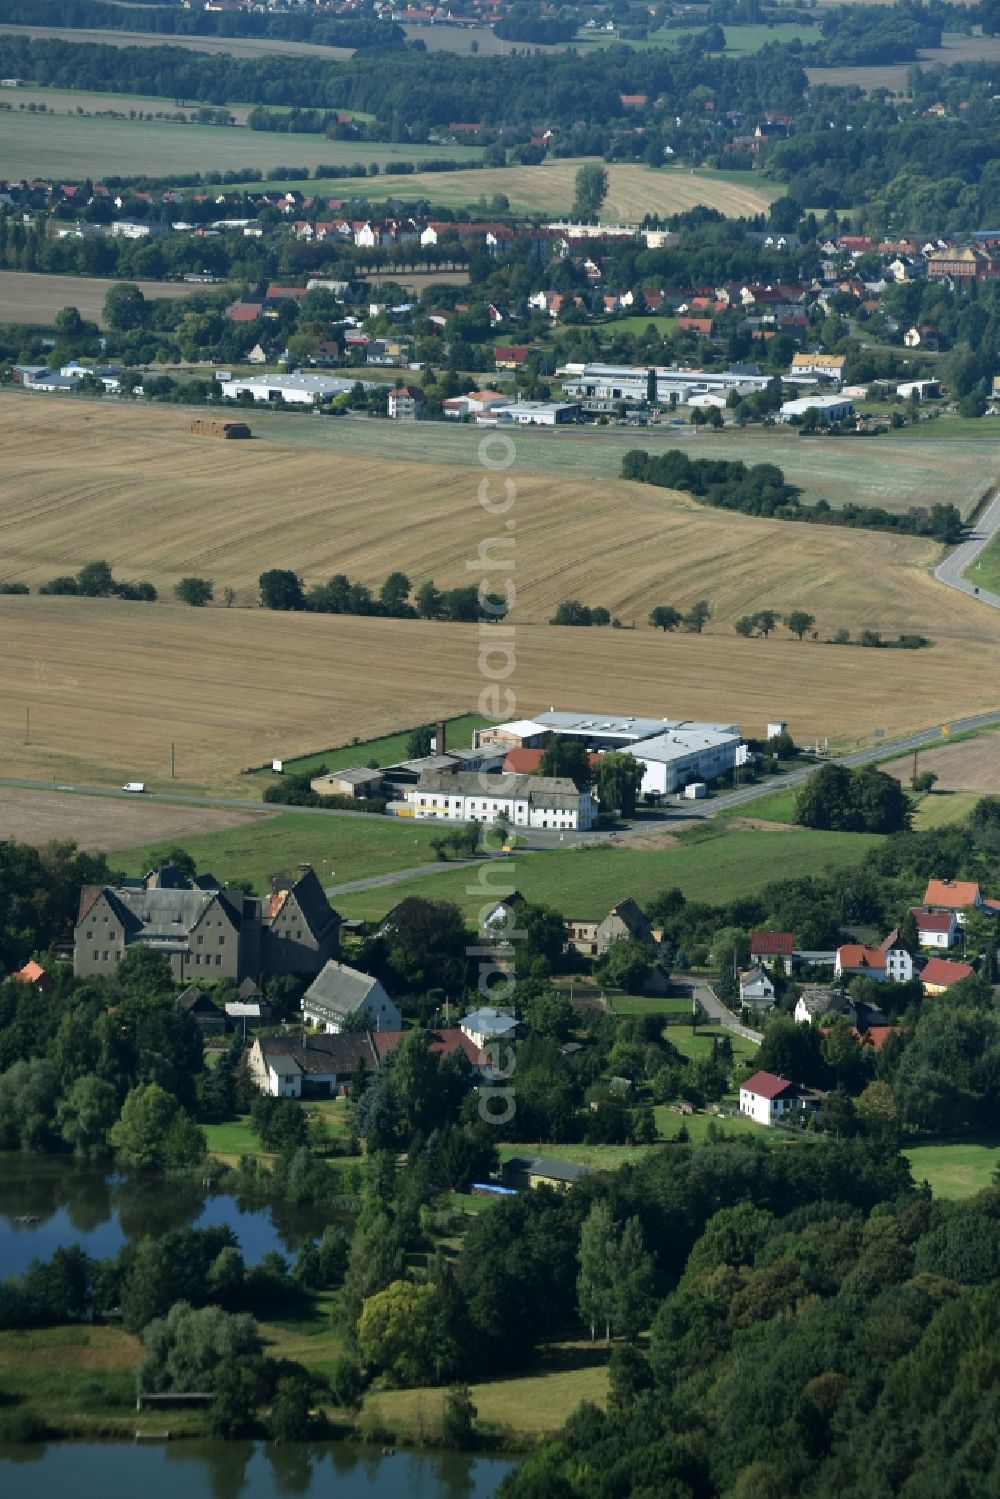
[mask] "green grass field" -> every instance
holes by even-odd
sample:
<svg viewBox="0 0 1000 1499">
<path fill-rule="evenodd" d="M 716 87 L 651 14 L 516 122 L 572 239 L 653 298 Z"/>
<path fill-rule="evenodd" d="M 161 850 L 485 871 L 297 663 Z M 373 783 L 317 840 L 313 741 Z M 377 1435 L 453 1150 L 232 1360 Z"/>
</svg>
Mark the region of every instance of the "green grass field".
<svg viewBox="0 0 1000 1499">
<path fill-rule="evenodd" d="M 675 329 L 677 319 L 673 316 L 646 313 L 631 315 L 613 319 L 603 326 L 604 333 L 612 337 L 627 333 L 639 336 L 644 335 L 651 323 L 659 336 L 665 337 Z"/>
<path fill-rule="evenodd" d="M 163 1413 L 135 1414 L 135 1370 L 141 1352 L 138 1341 L 118 1328 L 65 1326 L 26 1330 L 0 1331 L 0 1384 L 6 1396 L 41 1417 L 61 1434 L 82 1436 L 90 1432 L 108 1433 L 109 1423 L 127 1424 L 130 1435 L 151 1425 L 162 1427 Z M 184 1413 L 179 1424 L 183 1427 L 193 1419 Z"/>
<path fill-rule="evenodd" d="M 689 899 L 719 903 L 754 891 L 771 880 L 852 867 L 882 840 L 874 835 L 746 830 L 728 831 L 720 824 L 714 835 L 696 844 L 682 843 L 660 850 L 621 849 L 606 845 L 574 850 L 558 850 L 513 856 L 504 872 L 509 875 L 503 885 L 494 877 L 493 888 L 518 888 L 529 900 L 549 904 L 568 917 L 594 918 L 602 916 L 618 901 L 629 895 L 641 904 L 669 886 L 682 887 Z M 376 889 L 345 894 L 336 900 L 343 915 L 379 919 L 394 903 L 410 895 L 453 901 L 471 918 L 487 898 L 472 869 L 404 881 L 387 890 Z"/>
<path fill-rule="evenodd" d="M 980 799 L 980 794 L 972 792 L 935 791 L 920 798 L 913 812 L 913 828 L 921 832 L 955 823 L 965 819 Z"/>
<path fill-rule="evenodd" d="M 244 1116 L 236 1120 L 201 1126 L 207 1142 L 209 1153 L 214 1156 L 229 1156 L 233 1157 L 267 1155 L 250 1123 L 249 1117 Z"/>
<path fill-rule="evenodd" d="M 351 767 L 363 767 L 374 761 L 380 766 L 388 766 L 407 758 L 407 743 L 412 730 L 408 729 L 381 738 L 338 747 L 283 762 L 286 773 L 317 772 L 324 766 L 331 771 Z M 494 721 L 474 714 L 447 721 L 446 748 L 470 748 L 475 731 L 492 725 Z M 273 782 L 279 777 L 270 770 L 257 773 L 260 779 Z"/>
<path fill-rule="evenodd" d="M 779 43 L 787 44 L 800 39 L 805 46 L 818 39 L 818 30 L 812 27 L 790 23 L 777 25 L 755 24 L 740 26 L 730 25 L 723 28 L 725 36 L 725 55 L 735 57 L 749 56 L 759 52 L 764 46 Z M 639 51 L 660 50 L 675 50 L 705 30 L 705 25 L 671 28 L 661 28 L 652 32 L 644 39 L 626 43 L 629 47 Z M 581 30 L 572 45 L 585 52 L 594 48 L 623 43 L 619 33 L 604 33 Z"/>
<path fill-rule="evenodd" d="M 720 818 L 729 821 L 743 817 L 749 817 L 777 823 L 795 824 L 795 801 L 797 788 L 788 788 L 762 796 L 745 807 L 732 808 L 720 814 Z"/>
<path fill-rule="evenodd" d="M 963 576 L 974 585 L 1000 594 L 1000 535 L 997 535 L 972 564 L 964 570 Z"/>
<path fill-rule="evenodd" d="M 710 1114 L 681 1115 L 664 1104 L 653 1109 L 660 1138 L 665 1141 L 675 1140 L 682 1130 L 686 1130 L 690 1144 L 700 1144 L 709 1139 L 710 1127 L 728 1135 L 755 1135 L 772 1145 L 784 1139 L 744 1115 L 720 1118 Z"/>
<path fill-rule="evenodd" d="M 691 1003 L 689 999 L 681 997 L 647 997 L 636 995 L 615 995 L 612 1001 L 614 1013 L 621 1016 L 636 1015 L 689 1015 L 691 1011 Z"/>
<path fill-rule="evenodd" d="M 755 1043 L 719 1027 L 699 1027 L 695 1033 L 687 1026 L 670 1026 L 665 1032 L 665 1038 L 689 1061 L 699 1060 L 712 1055 L 716 1040 L 727 1036 L 731 1043 L 734 1060 L 738 1062 L 753 1061 L 758 1049 Z"/>
<path fill-rule="evenodd" d="M 292 812 L 283 812 L 231 829 L 186 837 L 178 842 L 195 858 L 199 871 L 212 873 L 221 881 L 250 880 L 258 894 L 268 889 L 272 874 L 295 873 L 298 863 L 310 862 L 324 885 L 348 883 L 356 879 L 435 862 L 430 840 L 441 833 L 431 825 L 374 816 L 328 817 Z M 169 840 L 110 854 L 110 862 L 132 876 L 149 870 L 170 845 Z M 379 898 L 393 903 L 385 893 Z"/>
<path fill-rule="evenodd" d="M 1000 1164 L 1000 1139 L 984 1142 L 945 1142 L 916 1146 L 902 1151 L 910 1163 L 914 1179 L 918 1183 L 927 1180 L 935 1197 L 951 1200 L 966 1198 L 990 1186 L 993 1173 Z"/>
<path fill-rule="evenodd" d="M 0 178 L 49 177 L 65 180 L 141 174 L 162 178 L 178 171 L 180 163 L 196 163 L 200 170 L 267 170 L 280 166 L 302 167 L 341 166 L 446 157 L 473 166 L 481 156 L 480 148 L 330 141 L 320 134 L 255 132 L 241 127 L 214 127 L 151 121 L 111 120 L 65 114 L 14 113 L 4 113 L 0 147 Z M 352 192 L 364 191 L 363 179 L 344 179 Z"/>
<path fill-rule="evenodd" d="M 509 1426 L 515 1433 L 534 1436 L 557 1430 L 584 1400 L 603 1407 L 607 1397 L 607 1354 L 602 1346 L 581 1341 L 548 1348 L 543 1354 L 538 1372 L 516 1378 L 474 1384 L 469 1388 L 480 1422 Z M 436 1436 L 440 1429 L 446 1390 L 438 1388 L 372 1392 L 366 1396 L 363 1414 L 396 1434 Z"/>
</svg>

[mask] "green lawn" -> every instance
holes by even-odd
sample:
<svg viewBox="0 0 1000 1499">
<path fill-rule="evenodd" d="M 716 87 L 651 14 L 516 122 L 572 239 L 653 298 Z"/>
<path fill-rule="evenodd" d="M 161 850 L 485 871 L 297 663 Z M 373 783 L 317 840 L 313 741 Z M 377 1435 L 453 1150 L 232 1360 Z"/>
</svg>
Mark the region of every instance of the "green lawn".
<svg viewBox="0 0 1000 1499">
<path fill-rule="evenodd" d="M 714 1043 L 717 1038 L 728 1036 L 732 1046 L 733 1057 L 738 1062 L 754 1060 L 758 1049 L 755 1043 L 720 1027 L 700 1027 L 695 1033 L 688 1026 L 671 1026 L 665 1030 L 665 1037 L 687 1060 L 697 1060 L 712 1055 Z"/>
<path fill-rule="evenodd" d="M 645 334 L 651 323 L 659 336 L 665 337 L 675 329 L 677 317 L 658 314 L 641 313 L 613 319 L 603 326 L 604 332 L 611 337 L 627 333 L 640 336 Z"/>
<path fill-rule="evenodd" d="M 543 1352 L 538 1371 L 522 1377 L 472 1384 L 469 1390 L 480 1421 L 510 1427 L 515 1433 L 536 1436 L 557 1430 L 584 1400 L 603 1407 L 607 1397 L 607 1352 L 601 1345 L 583 1341 L 552 1346 Z M 446 1391 L 440 1387 L 368 1393 L 365 1399 L 363 1416 L 392 1431 L 417 1436 L 439 1433 Z"/>
<path fill-rule="evenodd" d="M 652 1145 L 609 1145 L 601 1144 L 536 1142 L 507 1144 L 499 1146 L 499 1154 L 502 1162 L 518 1156 L 543 1156 L 587 1166 L 600 1170 L 613 1170 L 624 1164 L 638 1161 L 658 1146 Z"/>
<path fill-rule="evenodd" d="M 278 873 L 295 874 L 298 863 L 310 862 L 325 886 L 435 862 L 430 842 L 442 829 L 405 820 L 375 816 L 325 817 L 297 812 L 283 812 L 232 828 L 176 840 L 196 859 L 199 871 L 212 873 L 222 881 L 249 880 L 259 894 L 268 889 L 271 876 Z M 151 868 L 171 843 L 167 840 L 111 854 L 111 863 L 136 876 Z M 375 905 L 395 903 L 389 893 L 380 891 Z"/>
<path fill-rule="evenodd" d="M 286 772 L 293 773 L 318 770 L 324 766 L 331 771 L 345 768 L 366 766 L 370 761 L 375 761 L 380 767 L 394 764 L 407 757 L 407 742 L 413 729 L 421 726 L 415 725 L 396 733 L 372 740 L 358 742 L 329 749 L 283 762 Z M 492 726 L 495 721 L 474 713 L 447 721 L 446 748 L 471 748 L 475 730 Z M 270 770 L 258 773 L 257 780 L 273 781 L 280 778 Z"/>
<path fill-rule="evenodd" d="M 652 997 L 633 995 L 613 995 L 611 1001 L 614 1013 L 621 1016 L 644 1015 L 689 1015 L 691 1011 L 691 1002 L 689 998 Z"/>
<path fill-rule="evenodd" d="M 795 800 L 798 788 L 788 788 L 764 795 L 747 806 L 732 808 L 720 814 L 721 818 L 728 820 L 749 817 L 780 823 L 795 824 Z"/>
<path fill-rule="evenodd" d="M 248 1116 L 244 1116 L 234 1121 L 201 1125 L 211 1155 L 240 1157 L 246 1155 L 262 1155 L 266 1154 L 257 1135 L 253 1130 Z"/>
<path fill-rule="evenodd" d="M 980 799 L 979 793 L 965 792 L 934 791 L 921 797 L 913 811 L 913 826 L 915 830 L 922 832 L 964 820 Z"/>
<path fill-rule="evenodd" d="M 623 849 L 609 845 L 531 853 L 511 857 L 506 868 L 506 882 L 493 878 L 492 889 L 517 888 L 530 900 L 551 905 L 567 917 L 599 918 L 624 897 L 631 896 L 641 904 L 672 885 L 682 888 L 689 899 L 720 903 L 757 890 L 772 880 L 833 871 L 855 865 L 882 840 L 876 835 L 829 833 L 800 830 L 776 831 L 732 830 L 714 823 L 711 834 L 696 843 L 682 841 L 665 849 Z M 453 901 L 470 917 L 482 907 L 485 889 L 468 869 L 404 881 L 389 890 L 375 889 L 338 896 L 338 909 L 348 917 L 379 918 L 398 901 L 410 895 Z"/>
<path fill-rule="evenodd" d="M 703 1144 L 709 1137 L 710 1125 L 728 1135 L 756 1135 L 773 1144 L 778 1137 L 771 1135 L 768 1129 L 743 1115 L 723 1119 L 710 1114 L 701 1113 L 687 1116 L 681 1115 L 665 1105 L 654 1107 L 654 1113 L 660 1138 L 666 1141 L 674 1139 L 685 1129 L 692 1144 Z"/>
<path fill-rule="evenodd" d="M 1000 594 L 1000 535 L 997 535 L 972 564 L 964 570 L 963 575 L 972 584 Z"/>
<path fill-rule="evenodd" d="M 262 1323 L 260 1330 L 266 1353 L 273 1357 L 293 1360 L 325 1376 L 329 1376 L 333 1364 L 345 1351 L 344 1337 L 335 1313 L 338 1292 L 327 1290 L 310 1294 L 298 1312 L 275 1321 Z"/>
<path fill-rule="evenodd" d="M 966 1198 L 990 1186 L 993 1173 L 1000 1163 L 1000 1140 L 982 1142 L 945 1142 L 916 1146 L 902 1151 L 910 1163 L 914 1179 L 918 1184 L 926 1179 L 936 1197 L 952 1200 Z"/>
</svg>

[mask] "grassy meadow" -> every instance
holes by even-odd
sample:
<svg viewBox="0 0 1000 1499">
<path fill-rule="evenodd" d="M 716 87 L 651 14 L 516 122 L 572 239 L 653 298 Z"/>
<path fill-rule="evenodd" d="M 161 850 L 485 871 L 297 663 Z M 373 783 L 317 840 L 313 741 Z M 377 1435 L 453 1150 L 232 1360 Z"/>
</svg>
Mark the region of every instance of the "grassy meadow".
<svg viewBox="0 0 1000 1499">
<path fill-rule="evenodd" d="M 909 1161 L 915 1182 L 920 1183 L 925 1180 L 930 1184 L 934 1196 L 948 1200 L 959 1200 L 973 1195 L 991 1186 L 994 1173 L 1000 1165 L 1000 1140 L 987 1141 L 961 1141 L 933 1143 L 904 1149 L 903 1153 Z"/>
<path fill-rule="evenodd" d="M 436 862 L 429 842 L 441 832 L 430 824 L 375 816 L 327 817 L 291 812 L 282 812 L 250 825 L 132 848 L 110 860 L 133 876 L 147 871 L 172 843 L 178 843 L 195 858 L 200 871 L 213 873 L 220 881 L 250 880 L 258 894 L 269 889 L 272 874 L 295 874 L 299 862 L 310 862 L 324 885 L 341 884 L 357 879 Z"/>
<path fill-rule="evenodd" d="M 352 767 L 367 766 L 373 761 L 382 766 L 392 765 L 406 758 L 408 742 L 412 729 L 353 744 L 349 744 L 284 761 L 284 773 L 320 772 L 324 766 L 331 771 Z M 470 748 L 475 731 L 489 726 L 493 721 L 476 714 L 468 714 L 448 721 L 446 732 L 446 747 L 451 748 Z M 264 770 L 260 775 L 262 781 L 271 782 L 280 779 L 276 773 Z M 432 727 L 436 734 L 436 723 Z"/>
<path fill-rule="evenodd" d="M 1000 593 L 1000 535 L 996 535 L 977 559 L 964 570 L 964 577 L 974 585 L 996 593 Z"/>
<path fill-rule="evenodd" d="M 239 126 L 223 127 L 148 120 L 124 120 L 15 110 L 4 114 L 0 140 L 0 178 L 41 177 L 71 180 L 117 175 L 145 175 L 164 179 L 195 162 L 201 171 L 214 169 L 232 171 L 251 168 L 265 172 L 277 166 L 307 167 L 312 173 L 318 165 L 344 166 L 359 163 L 445 158 L 472 164 L 482 155 L 478 147 L 329 141 L 322 134 L 255 132 Z M 353 193 L 364 187 L 360 179 L 350 179 Z"/>
<path fill-rule="evenodd" d="M 505 867 L 503 883 L 492 871 L 493 889 L 517 888 L 528 900 L 552 905 L 568 917 L 588 919 L 603 917 L 615 903 L 630 895 L 641 905 L 666 889 L 677 885 L 690 900 L 720 903 L 751 893 L 771 880 L 852 867 L 881 839 L 874 835 L 748 830 L 725 832 L 720 824 L 715 835 L 694 843 L 678 841 L 671 847 L 638 850 L 605 845 L 514 855 Z M 338 895 L 337 906 L 344 916 L 379 919 L 390 906 L 408 895 L 454 901 L 472 921 L 489 895 L 491 889 L 477 879 L 477 870 L 467 869 L 399 882 L 389 890 L 379 888 Z"/>
</svg>

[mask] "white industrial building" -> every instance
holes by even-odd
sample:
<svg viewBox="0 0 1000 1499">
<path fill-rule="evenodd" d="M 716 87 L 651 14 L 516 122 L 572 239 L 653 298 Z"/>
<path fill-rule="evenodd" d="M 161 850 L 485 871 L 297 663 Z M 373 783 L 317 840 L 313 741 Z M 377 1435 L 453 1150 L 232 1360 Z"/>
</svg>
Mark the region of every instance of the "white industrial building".
<svg viewBox="0 0 1000 1499">
<path fill-rule="evenodd" d="M 714 780 L 746 762 L 746 750 L 737 725 L 662 718 L 640 718 L 630 715 L 563 712 L 552 709 L 535 715 L 533 719 L 510 722 L 477 732 L 476 746 L 495 745 L 511 748 L 540 748 L 553 735 L 578 740 L 595 752 L 618 749 L 630 752 L 646 767 L 641 793 L 667 794 L 679 791 L 690 782 Z"/>
<path fill-rule="evenodd" d="M 854 414 L 854 405 L 853 400 L 843 395 L 822 395 L 818 394 L 786 401 L 780 407 L 779 420 L 786 423 L 795 418 L 804 417 L 809 411 L 814 411 L 832 424 L 851 418 Z"/>
<path fill-rule="evenodd" d="M 424 772 L 414 786 L 402 789 L 409 813 L 418 820 L 476 821 L 493 825 L 504 812 L 510 826 L 535 829 L 588 830 L 597 818 L 590 792 L 579 792 L 571 779 L 520 774 L 492 775 L 482 772 Z"/>
<path fill-rule="evenodd" d="M 220 382 L 224 399 L 234 400 L 249 395 L 255 402 L 296 404 L 312 406 L 317 398 L 324 401 L 351 391 L 357 382 L 353 380 L 318 374 L 265 374 L 239 377 Z M 374 388 L 372 382 L 361 382 L 364 389 Z"/>
<path fill-rule="evenodd" d="M 649 394 L 650 367 L 589 363 L 565 365 L 562 391 L 569 399 L 579 401 L 585 410 L 593 412 L 611 411 L 618 404 L 646 404 Z M 765 390 L 770 383 L 770 377 L 762 374 L 756 364 L 732 367 L 725 372 L 709 372 L 672 366 L 655 368 L 656 402 L 667 406 L 673 396 L 679 404 L 688 404 L 692 397 L 714 394 L 725 396 L 734 389 L 741 396 Z"/>
<path fill-rule="evenodd" d="M 577 402 L 564 403 L 537 401 L 522 401 L 506 405 L 502 408 L 476 416 L 477 424 L 502 427 L 513 424 L 554 426 L 572 423 L 580 419 L 582 406 Z"/>
</svg>

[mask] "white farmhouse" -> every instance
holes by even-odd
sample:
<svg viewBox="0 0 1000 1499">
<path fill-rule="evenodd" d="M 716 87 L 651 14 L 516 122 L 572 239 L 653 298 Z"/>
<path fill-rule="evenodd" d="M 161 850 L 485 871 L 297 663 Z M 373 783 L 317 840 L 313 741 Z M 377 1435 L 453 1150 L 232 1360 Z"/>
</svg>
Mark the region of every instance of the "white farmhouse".
<svg viewBox="0 0 1000 1499">
<path fill-rule="evenodd" d="M 490 824 L 506 819 L 512 827 L 545 829 L 588 830 L 596 819 L 591 793 L 578 791 L 572 780 L 522 774 L 490 775 L 480 772 L 428 772 L 422 773 L 415 786 L 405 788 L 405 796 L 415 818 L 422 820 L 475 821 Z"/>
<path fill-rule="evenodd" d="M 822 1096 L 815 1091 L 766 1071 L 757 1071 L 741 1085 L 739 1108 L 741 1113 L 761 1124 L 774 1125 L 806 1110 L 818 1112 Z"/>
<path fill-rule="evenodd" d="M 378 980 L 335 960 L 329 960 L 302 996 L 301 1009 L 305 1020 L 331 1034 L 339 1034 L 353 1017 L 363 1012 L 367 1018 L 367 1028 L 373 1031 L 398 1031 L 402 1024 L 400 1012 Z"/>
</svg>

